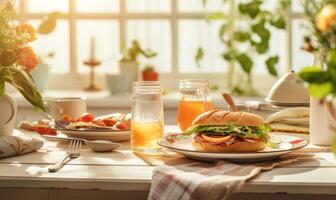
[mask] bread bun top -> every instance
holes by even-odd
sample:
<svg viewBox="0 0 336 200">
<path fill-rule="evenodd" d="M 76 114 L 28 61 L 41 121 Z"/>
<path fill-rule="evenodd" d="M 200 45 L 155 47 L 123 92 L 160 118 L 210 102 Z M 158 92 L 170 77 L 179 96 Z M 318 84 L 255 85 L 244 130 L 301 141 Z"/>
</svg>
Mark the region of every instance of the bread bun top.
<svg viewBox="0 0 336 200">
<path fill-rule="evenodd" d="M 231 112 L 221 109 L 217 110 L 215 110 L 206 112 L 200 115 L 193 121 L 192 125 L 227 125 L 232 124 L 244 126 L 248 126 L 259 127 L 265 123 L 264 119 L 261 117 L 255 114 L 244 112 L 236 111 L 238 112 Z"/>
</svg>

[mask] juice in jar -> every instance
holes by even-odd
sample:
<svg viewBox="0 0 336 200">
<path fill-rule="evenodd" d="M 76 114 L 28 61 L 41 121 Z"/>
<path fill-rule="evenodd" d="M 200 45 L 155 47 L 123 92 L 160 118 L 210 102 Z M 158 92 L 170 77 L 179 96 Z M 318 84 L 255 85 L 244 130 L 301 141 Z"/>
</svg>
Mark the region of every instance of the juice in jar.
<svg viewBox="0 0 336 200">
<path fill-rule="evenodd" d="M 158 139 L 162 138 L 163 137 L 164 127 L 164 123 L 162 122 L 138 122 L 132 121 L 131 126 L 131 146 L 132 150 L 136 152 L 153 153 L 157 152 L 161 149 L 160 148 L 157 143 Z"/>
<path fill-rule="evenodd" d="M 183 100 L 183 99 L 179 101 L 177 117 L 177 122 L 181 130 L 184 131 L 189 127 L 197 116 L 203 113 L 214 109 L 214 106 L 212 101 L 205 101 L 207 102 L 201 101 L 191 101 Z"/>
</svg>

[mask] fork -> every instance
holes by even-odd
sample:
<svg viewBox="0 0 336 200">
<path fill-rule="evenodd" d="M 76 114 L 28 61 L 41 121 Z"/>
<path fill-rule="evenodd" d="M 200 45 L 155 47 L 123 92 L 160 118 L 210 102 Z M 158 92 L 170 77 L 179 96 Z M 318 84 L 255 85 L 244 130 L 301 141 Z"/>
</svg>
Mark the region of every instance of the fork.
<svg viewBox="0 0 336 200">
<path fill-rule="evenodd" d="M 76 158 L 80 156 L 80 151 L 83 140 L 78 139 L 74 139 L 72 140 L 71 141 L 66 155 L 64 158 L 53 165 L 51 165 L 48 169 L 49 172 L 56 172 L 60 170 L 65 164 L 71 160 Z"/>
</svg>

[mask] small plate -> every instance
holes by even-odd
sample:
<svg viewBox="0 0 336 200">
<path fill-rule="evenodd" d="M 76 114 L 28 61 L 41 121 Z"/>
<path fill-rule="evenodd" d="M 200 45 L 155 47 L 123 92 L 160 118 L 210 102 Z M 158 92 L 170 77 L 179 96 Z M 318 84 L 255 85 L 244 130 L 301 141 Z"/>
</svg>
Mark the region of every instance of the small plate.
<svg viewBox="0 0 336 200">
<path fill-rule="evenodd" d="M 180 134 L 175 134 L 167 136 L 159 140 L 158 143 L 161 146 L 166 148 L 170 150 L 181 154 L 192 159 L 204 161 L 210 161 L 219 160 L 223 159 L 236 162 L 257 162 L 274 159 L 298 149 L 305 147 L 309 142 L 305 139 L 300 137 L 284 134 L 276 134 L 270 133 L 271 138 L 270 140 L 273 144 L 277 144 L 277 148 L 267 147 L 263 150 L 258 152 L 244 153 L 232 153 L 228 152 L 224 153 L 217 153 L 197 151 L 192 147 L 192 143 L 193 137 L 188 135 Z"/>
<path fill-rule="evenodd" d="M 265 101 L 273 105 L 280 106 L 288 107 L 292 107 L 297 106 L 297 107 L 304 106 L 302 107 L 307 107 L 311 104 L 308 102 L 281 102 L 275 101 L 265 98 Z"/>
<path fill-rule="evenodd" d="M 70 130 L 60 130 L 58 131 L 69 137 L 75 138 L 79 138 L 89 140 L 106 140 L 114 142 L 117 142 L 126 141 L 130 139 L 131 130 L 125 131 L 108 131 L 104 130 L 100 131 L 88 131 Z"/>
</svg>

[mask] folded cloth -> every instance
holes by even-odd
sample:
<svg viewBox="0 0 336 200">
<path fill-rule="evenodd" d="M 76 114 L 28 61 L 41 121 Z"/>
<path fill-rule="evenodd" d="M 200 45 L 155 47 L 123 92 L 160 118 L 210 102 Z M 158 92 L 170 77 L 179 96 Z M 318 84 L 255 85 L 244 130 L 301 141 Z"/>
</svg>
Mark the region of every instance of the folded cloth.
<svg viewBox="0 0 336 200">
<path fill-rule="evenodd" d="M 40 139 L 33 138 L 19 134 L 15 134 L 17 135 L 12 135 L 0 136 L 0 158 L 10 157 L 13 156 L 25 154 L 36 151 L 42 147 L 43 145 L 43 141 L 39 140 Z"/>
<path fill-rule="evenodd" d="M 276 161 L 259 163 L 255 164 L 235 164 L 225 161 L 220 161 L 214 164 L 204 163 L 199 162 L 185 165 L 171 166 L 158 166 L 153 172 L 151 188 L 148 199 L 153 200 L 200 200 L 205 199 L 209 200 L 226 199 L 229 195 L 231 193 L 240 189 L 248 179 L 250 179 L 258 175 L 261 171 L 270 170 L 276 166 L 290 163 L 297 160 L 295 158 L 282 158 Z"/>
<path fill-rule="evenodd" d="M 309 133 L 309 108 L 307 107 L 290 107 L 292 108 L 287 108 L 275 113 L 274 113 L 267 118 L 267 123 L 271 126 L 272 130 L 273 131 L 278 132 L 282 132 L 303 133 Z"/>
</svg>

